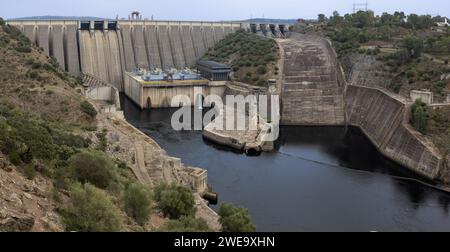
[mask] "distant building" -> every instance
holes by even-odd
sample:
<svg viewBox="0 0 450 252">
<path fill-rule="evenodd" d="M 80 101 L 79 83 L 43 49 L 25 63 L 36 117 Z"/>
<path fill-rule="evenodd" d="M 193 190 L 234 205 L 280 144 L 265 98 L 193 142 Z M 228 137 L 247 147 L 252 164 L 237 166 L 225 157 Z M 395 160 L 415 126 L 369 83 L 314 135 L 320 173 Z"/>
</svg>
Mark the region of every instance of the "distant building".
<svg viewBox="0 0 450 252">
<path fill-rule="evenodd" d="M 197 62 L 197 68 L 200 72 L 201 76 L 206 79 L 213 81 L 227 81 L 230 73 L 231 73 L 231 66 L 226 64 L 219 63 L 214 61 L 201 60 Z"/>
<path fill-rule="evenodd" d="M 449 25 L 447 18 L 445 18 L 444 22 L 438 22 L 435 24 L 439 27 L 448 27 Z"/>
</svg>

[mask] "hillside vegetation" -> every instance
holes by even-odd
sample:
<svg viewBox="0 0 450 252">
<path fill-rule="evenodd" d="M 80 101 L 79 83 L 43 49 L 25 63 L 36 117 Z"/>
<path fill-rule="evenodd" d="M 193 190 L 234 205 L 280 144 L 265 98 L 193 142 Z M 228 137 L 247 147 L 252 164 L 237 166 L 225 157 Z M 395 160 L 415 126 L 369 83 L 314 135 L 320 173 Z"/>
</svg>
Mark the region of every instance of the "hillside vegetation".
<svg viewBox="0 0 450 252">
<path fill-rule="evenodd" d="M 107 129 L 98 127 L 100 120 L 109 120 L 104 117 L 99 117 L 95 108 L 82 94 L 82 81 L 69 75 L 60 69 L 55 59 L 46 56 L 15 28 L 5 24 L 0 17 L 0 184 L 11 185 L 7 188 L 0 187 L 0 202 L 2 202 L 0 218 L 0 231 L 28 231 L 32 230 L 49 231 L 150 231 L 160 229 L 174 231 L 204 231 L 209 230 L 204 220 L 195 218 L 196 207 L 192 193 L 188 188 L 175 185 L 161 185 L 156 188 L 150 188 L 138 182 L 134 175 L 124 162 L 115 158 L 107 151 L 109 146 Z M 30 199 L 39 198 L 32 204 L 14 204 L 21 200 L 6 198 L 15 196 Z M 48 209 L 38 211 L 41 207 L 43 197 L 48 203 Z M 19 189 L 15 186 L 10 186 L 20 181 L 28 181 Z M 155 227 L 151 222 L 151 216 L 155 216 L 160 225 Z M 40 215 L 44 215 L 45 225 L 41 225 Z M 35 185 L 42 185 L 39 189 L 35 189 Z M 155 212 L 167 217 L 159 217 Z M 31 196 L 36 190 L 40 193 Z M 8 178 L 15 178 L 12 183 Z M 35 229 L 38 222 L 41 226 Z M 30 213 L 21 215 L 16 213 Z"/>
<path fill-rule="evenodd" d="M 426 15 L 421 16 L 414 14 L 407 16 L 402 12 L 396 12 L 392 14 L 384 13 L 380 16 L 374 16 L 372 11 L 358 13 L 341 16 L 336 12 L 329 19 L 323 19 L 323 24 L 317 29 L 332 40 L 339 57 L 343 57 L 352 53 L 360 53 L 372 55 L 387 66 L 394 79 L 389 87 L 394 92 L 408 96 L 411 89 L 428 89 L 436 94 L 436 98 L 444 99 L 450 87 L 450 79 L 444 79 L 442 75 L 450 73 L 450 66 L 448 62 L 450 58 L 450 27 L 435 27 L 436 22 L 440 22 L 444 20 L 441 16 L 433 17 Z"/>
<path fill-rule="evenodd" d="M 402 12 L 395 12 L 394 14 L 384 13 L 380 16 L 375 16 L 373 12 L 361 12 L 341 16 L 336 12 L 329 19 L 323 15 L 319 15 L 320 23 L 306 29 L 308 31 L 320 32 L 331 39 L 339 57 L 346 60 L 357 54 L 364 54 L 374 58 L 383 65 L 385 69 L 373 69 L 376 75 L 381 76 L 380 71 L 384 71 L 383 76 L 390 76 L 384 81 L 389 84 L 387 88 L 408 98 L 411 90 L 417 90 L 426 89 L 434 92 L 435 102 L 445 102 L 447 96 L 450 92 L 450 67 L 449 63 L 450 55 L 450 27 L 438 27 L 435 23 L 444 21 L 444 17 L 412 14 L 407 16 Z M 444 154 L 450 154 L 450 108 L 448 107 L 434 109 L 426 106 L 423 102 L 418 101 L 411 107 L 411 125 L 423 134 L 429 137 Z M 379 83 L 380 87 L 385 83 Z"/>
<path fill-rule="evenodd" d="M 280 57 L 279 53 L 279 49 L 276 43 L 273 39 L 267 38 L 246 32 L 242 30 L 237 31 L 237 32 L 230 34 L 218 43 L 206 53 L 203 59 L 216 61 L 232 65 L 234 73 L 233 78 L 237 81 L 260 86 L 264 86 L 267 82 L 268 79 L 276 77 L 280 74 L 277 65 L 276 67 L 277 62 Z"/>
</svg>

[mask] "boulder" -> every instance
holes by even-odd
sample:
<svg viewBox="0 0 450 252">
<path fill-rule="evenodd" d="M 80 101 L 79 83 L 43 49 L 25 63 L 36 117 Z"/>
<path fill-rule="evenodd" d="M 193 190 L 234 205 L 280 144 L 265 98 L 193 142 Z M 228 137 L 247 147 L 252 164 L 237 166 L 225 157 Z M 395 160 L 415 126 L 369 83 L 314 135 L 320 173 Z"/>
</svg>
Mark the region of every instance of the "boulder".
<svg viewBox="0 0 450 252">
<path fill-rule="evenodd" d="M 0 211 L 0 231 L 3 232 L 27 232 L 32 230 L 35 221 L 33 217 L 31 215 L 14 213 L 14 212 L 2 209 Z"/>
</svg>

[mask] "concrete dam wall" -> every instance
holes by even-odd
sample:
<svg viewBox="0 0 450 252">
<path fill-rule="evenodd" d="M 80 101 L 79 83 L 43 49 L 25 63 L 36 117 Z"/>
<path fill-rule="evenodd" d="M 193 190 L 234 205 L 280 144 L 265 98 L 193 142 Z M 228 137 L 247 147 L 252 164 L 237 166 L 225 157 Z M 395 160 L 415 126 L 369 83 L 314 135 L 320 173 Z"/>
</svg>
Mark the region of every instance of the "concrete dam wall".
<svg viewBox="0 0 450 252">
<path fill-rule="evenodd" d="M 380 151 L 387 157 L 429 179 L 438 180 L 448 183 L 450 179 L 449 167 L 442 154 L 427 138 L 412 128 L 409 123 L 411 101 L 400 95 L 391 92 L 386 89 L 393 81 L 393 75 L 386 70 L 383 63 L 371 56 L 356 54 L 348 54 L 342 60 L 342 64 L 345 71 L 348 84 L 345 91 L 346 111 L 348 123 L 360 128 Z"/>
<path fill-rule="evenodd" d="M 359 127 L 368 137 L 379 150 L 381 153 L 400 164 L 430 179 L 441 179 L 449 174 L 443 174 L 445 170 L 445 164 L 444 159 L 437 149 L 424 137 L 409 126 L 409 107 L 402 97 L 390 93 L 382 89 L 352 85 L 348 85 L 346 89 L 346 111 L 349 124 Z"/>
<path fill-rule="evenodd" d="M 8 23 L 20 29 L 30 40 L 43 49 L 47 55 L 55 57 L 62 68 L 74 75 L 78 76 L 82 72 L 92 75 L 101 80 L 113 84 L 121 90 L 123 86 L 124 80 L 123 71 L 132 71 L 136 68 L 163 68 L 161 69 L 191 67 L 195 66 L 196 60 L 202 56 L 212 46 L 227 35 L 241 28 L 241 23 L 208 22 L 143 21 L 67 21 L 25 20 L 23 21 L 8 21 Z"/>
<path fill-rule="evenodd" d="M 383 88 L 389 82 L 379 65 L 371 63 L 363 57 L 356 57 L 357 61 L 347 65 L 347 81 L 330 42 L 315 35 L 294 34 L 289 38 L 280 42 L 284 52 L 284 59 L 283 82 L 281 96 L 281 124 L 288 125 L 340 125 L 349 124 L 360 128 L 382 154 L 390 159 L 431 180 L 449 182 L 450 178 L 450 171 L 446 160 L 432 142 L 415 130 L 409 124 L 411 102 L 402 96 L 394 94 Z M 374 79 L 373 71 L 379 72 Z M 361 60 L 365 60 L 366 64 L 361 64 Z"/>
</svg>

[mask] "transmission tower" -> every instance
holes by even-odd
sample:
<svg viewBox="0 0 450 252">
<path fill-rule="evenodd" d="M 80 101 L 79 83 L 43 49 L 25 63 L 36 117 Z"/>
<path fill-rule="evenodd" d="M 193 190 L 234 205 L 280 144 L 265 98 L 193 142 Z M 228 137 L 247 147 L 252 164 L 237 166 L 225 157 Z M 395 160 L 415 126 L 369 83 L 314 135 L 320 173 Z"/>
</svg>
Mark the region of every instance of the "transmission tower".
<svg viewBox="0 0 450 252">
<path fill-rule="evenodd" d="M 368 11 L 368 5 L 369 5 L 367 0 L 366 1 L 362 3 L 363 2 L 354 2 L 353 5 L 353 13 L 355 13 L 359 11 Z"/>
</svg>

